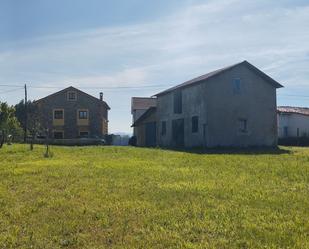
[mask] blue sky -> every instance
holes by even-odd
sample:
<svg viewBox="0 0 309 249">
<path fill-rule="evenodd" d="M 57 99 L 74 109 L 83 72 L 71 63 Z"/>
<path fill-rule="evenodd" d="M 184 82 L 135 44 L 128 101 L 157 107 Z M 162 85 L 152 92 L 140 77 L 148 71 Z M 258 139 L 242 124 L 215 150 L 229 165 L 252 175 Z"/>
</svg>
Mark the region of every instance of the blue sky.
<svg viewBox="0 0 309 249">
<path fill-rule="evenodd" d="M 29 83 L 29 97 L 35 100 L 68 86 L 73 85 L 95 96 L 101 91 L 112 109 L 110 113 L 110 132 L 131 132 L 130 97 L 135 96 L 150 96 L 166 88 L 218 68 L 239 62 L 245 59 L 258 67 L 286 87 L 278 91 L 278 105 L 309 106 L 309 2 L 293 0 L 270 1 L 224 0 L 203 1 L 199 0 L 158 0 L 154 1 L 136 0 L 112 0 L 108 1 L 98 0 L 26 0 L 0 0 L 0 84 L 10 85 L 12 87 L 0 87 L 0 100 L 14 104 L 24 97 L 22 89 L 12 86 Z M 31 88 L 33 85 L 47 88 Z"/>
</svg>

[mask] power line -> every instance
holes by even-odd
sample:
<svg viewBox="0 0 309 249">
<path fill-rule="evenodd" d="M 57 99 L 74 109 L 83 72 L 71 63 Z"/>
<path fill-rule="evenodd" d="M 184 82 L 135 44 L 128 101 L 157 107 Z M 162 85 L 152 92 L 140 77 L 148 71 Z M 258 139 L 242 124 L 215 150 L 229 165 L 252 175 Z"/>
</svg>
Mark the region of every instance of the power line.
<svg viewBox="0 0 309 249">
<path fill-rule="evenodd" d="M 108 90 L 113 90 L 132 89 L 150 89 L 148 88 L 170 87 L 166 84 L 154 84 L 154 85 L 134 86 L 104 86 L 100 87 L 96 86 L 87 86 L 83 87 L 83 86 L 78 87 L 78 88 L 83 89 L 88 89 L 93 90 L 97 89 Z M 24 88 L 24 85 L 18 85 L 16 84 L 12 85 L 4 84 L 0 84 L 0 87 L 10 87 L 10 88 L 14 87 L 16 89 L 12 89 L 5 91 L 0 92 L 0 94 L 11 92 Z M 62 87 L 56 86 L 43 86 L 29 85 L 28 88 L 39 89 L 62 89 Z M 296 97 L 309 98 L 309 95 L 286 94 L 277 94 L 278 97 Z"/>
<path fill-rule="evenodd" d="M 23 87 L 23 85 L 12 85 L 4 84 L 0 84 L 0 87 Z"/>
<path fill-rule="evenodd" d="M 140 89 L 147 88 L 164 87 L 162 86 L 166 87 L 166 85 L 147 85 L 143 86 L 124 86 L 106 87 L 93 87 L 95 86 L 84 87 L 82 86 L 77 88 L 84 89 L 107 89 L 105 90 L 113 89 L 111 90 L 118 89 Z M 58 87 L 40 86 L 29 86 L 29 88 L 47 89 L 58 89 L 62 87 Z"/>
<path fill-rule="evenodd" d="M 167 85 L 163 84 L 157 84 L 155 85 L 134 86 L 119 86 L 109 87 L 101 86 L 103 87 L 93 86 L 87 86 L 83 87 L 83 86 L 78 87 L 78 88 L 83 89 L 139 89 L 148 88 L 163 87 L 167 87 Z M 29 85 L 28 88 L 47 89 L 60 89 L 63 87 L 55 86 L 38 86 L 32 85 L 34 86 Z M 23 85 L 6 85 L 0 84 L 0 87 L 23 87 Z"/>
<path fill-rule="evenodd" d="M 23 89 L 23 87 L 18 87 L 20 88 L 12 89 L 5 91 L 0 92 L 0 94 L 2 94 L 12 92 Z"/>
</svg>

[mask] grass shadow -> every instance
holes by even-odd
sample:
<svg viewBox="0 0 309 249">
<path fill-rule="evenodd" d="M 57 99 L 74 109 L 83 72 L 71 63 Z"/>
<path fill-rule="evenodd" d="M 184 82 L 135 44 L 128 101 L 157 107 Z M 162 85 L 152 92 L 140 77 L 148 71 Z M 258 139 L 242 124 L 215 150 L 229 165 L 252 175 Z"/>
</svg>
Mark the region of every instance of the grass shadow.
<svg viewBox="0 0 309 249">
<path fill-rule="evenodd" d="M 237 148 L 223 147 L 211 148 L 207 148 L 198 147 L 194 148 L 161 148 L 164 149 L 174 151 L 190 153 L 195 154 L 229 154 L 234 155 L 232 154 L 239 155 L 275 155 L 288 154 L 292 153 L 292 151 L 278 147 L 259 147 Z"/>
</svg>

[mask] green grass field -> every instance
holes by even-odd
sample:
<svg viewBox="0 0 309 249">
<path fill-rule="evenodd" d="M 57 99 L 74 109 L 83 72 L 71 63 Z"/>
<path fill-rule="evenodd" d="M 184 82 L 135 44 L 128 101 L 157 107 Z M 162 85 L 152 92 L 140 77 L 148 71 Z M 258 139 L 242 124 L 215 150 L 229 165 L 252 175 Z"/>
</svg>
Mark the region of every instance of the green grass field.
<svg viewBox="0 0 309 249">
<path fill-rule="evenodd" d="M 257 153 L 217 153 L 204 154 L 125 147 L 52 147 L 53 158 L 44 158 L 44 147 L 37 145 L 32 153 L 26 145 L 5 146 L 0 151 L 0 248 L 222 248 L 309 248 L 309 149 L 301 148 L 282 148 L 280 153 L 261 151 Z"/>
</svg>

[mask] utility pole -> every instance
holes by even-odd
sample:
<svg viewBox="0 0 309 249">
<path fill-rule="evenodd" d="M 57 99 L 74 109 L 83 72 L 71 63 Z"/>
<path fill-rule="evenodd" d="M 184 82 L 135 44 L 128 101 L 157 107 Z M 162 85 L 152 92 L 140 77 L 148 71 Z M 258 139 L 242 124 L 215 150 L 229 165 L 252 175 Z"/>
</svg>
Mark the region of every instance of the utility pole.
<svg viewBox="0 0 309 249">
<path fill-rule="evenodd" d="M 28 115 L 27 100 L 27 86 L 25 83 L 24 87 L 25 95 L 24 109 L 25 113 L 24 120 L 25 124 L 24 125 L 24 141 L 26 144 L 27 134 L 27 127 Z"/>
</svg>

